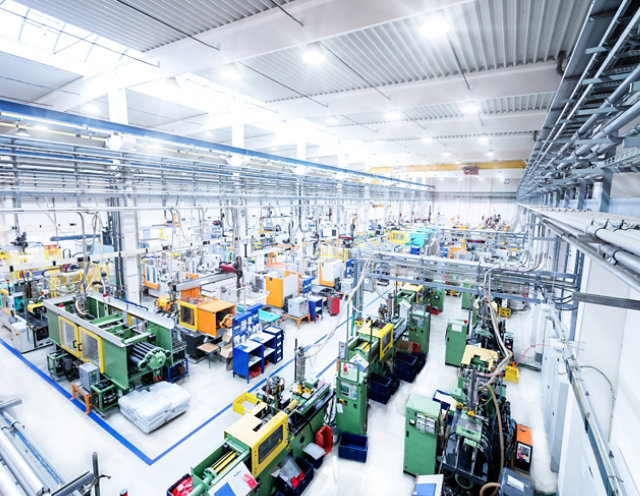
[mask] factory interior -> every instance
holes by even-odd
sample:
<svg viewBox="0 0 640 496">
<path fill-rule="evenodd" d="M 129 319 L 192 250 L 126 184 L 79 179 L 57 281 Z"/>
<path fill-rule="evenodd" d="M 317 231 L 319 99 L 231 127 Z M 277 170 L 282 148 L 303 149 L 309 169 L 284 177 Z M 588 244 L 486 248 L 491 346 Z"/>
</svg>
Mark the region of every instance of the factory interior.
<svg viewBox="0 0 640 496">
<path fill-rule="evenodd" d="M 0 0 L 0 496 L 640 496 L 640 309 L 640 0 Z"/>
</svg>

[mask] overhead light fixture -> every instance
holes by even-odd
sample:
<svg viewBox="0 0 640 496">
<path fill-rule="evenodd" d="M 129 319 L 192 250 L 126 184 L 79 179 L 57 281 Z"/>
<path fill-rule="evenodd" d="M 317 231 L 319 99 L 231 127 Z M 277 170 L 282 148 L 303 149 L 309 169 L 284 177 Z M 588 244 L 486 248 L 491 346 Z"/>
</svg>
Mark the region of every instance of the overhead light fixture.
<svg viewBox="0 0 640 496">
<path fill-rule="evenodd" d="M 239 68 L 237 64 L 233 63 L 225 66 L 221 72 L 222 77 L 227 80 L 232 81 L 237 81 L 242 79 L 242 73 Z"/>
<path fill-rule="evenodd" d="M 97 104 L 92 103 L 88 103 L 83 107 L 84 111 L 90 114 L 98 114 L 100 113 L 100 109 Z"/>
<path fill-rule="evenodd" d="M 28 131 L 25 128 L 19 127 L 16 132 L 16 135 L 19 136 L 24 137 L 28 137 L 30 136 Z"/>
<path fill-rule="evenodd" d="M 450 157 L 451 155 L 451 153 L 447 151 L 446 151 L 442 153 L 442 156 L 446 158 Z"/>
<path fill-rule="evenodd" d="M 205 135 L 207 138 L 211 138 L 212 137 L 212 133 L 211 131 L 207 131 L 206 133 L 205 131 Z"/>
<path fill-rule="evenodd" d="M 299 175 L 301 176 L 306 174 L 306 169 L 304 166 L 298 165 L 296 167 L 293 172 L 297 175 Z"/>
<path fill-rule="evenodd" d="M 396 111 L 388 111 L 385 116 L 386 120 L 392 121 L 395 120 L 399 120 L 402 116 L 402 114 L 400 112 Z"/>
<path fill-rule="evenodd" d="M 464 114 L 474 114 L 479 112 L 480 108 L 478 104 L 471 102 L 470 103 L 464 104 L 461 109 Z"/>
<path fill-rule="evenodd" d="M 489 158 L 493 158 L 495 157 L 495 153 L 492 151 L 488 151 L 486 154 L 487 157 Z"/>
<path fill-rule="evenodd" d="M 419 34 L 423 37 L 431 39 L 441 37 L 449 33 L 452 28 L 442 14 L 433 14 L 427 17 L 419 29 Z"/>
<path fill-rule="evenodd" d="M 247 164 L 248 160 L 246 156 L 235 154 L 231 154 L 227 159 L 227 163 L 229 166 L 236 167 L 241 167 Z"/>
<path fill-rule="evenodd" d="M 327 125 L 337 125 L 339 122 L 337 118 L 335 117 L 329 117 L 325 121 Z"/>
<path fill-rule="evenodd" d="M 306 63 L 312 65 L 318 65 L 323 63 L 327 59 L 322 48 L 318 43 L 312 43 L 307 46 L 303 52 L 302 56 L 302 60 Z"/>
<path fill-rule="evenodd" d="M 48 131 L 49 129 L 46 125 L 40 124 L 36 124 L 38 125 L 34 125 L 33 128 L 34 130 L 43 131 Z"/>
<path fill-rule="evenodd" d="M 487 136 L 479 136 L 477 139 L 479 143 L 484 144 L 486 144 L 490 141 L 489 140 Z"/>
<path fill-rule="evenodd" d="M 421 142 L 427 144 L 428 144 L 433 142 L 433 138 L 426 136 L 422 138 L 421 137 Z"/>
<path fill-rule="evenodd" d="M 335 179 L 339 181 L 342 181 L 346 179 L 346 174 L 343 172 L 339 172 L 335 174 Z"/>
</svg>

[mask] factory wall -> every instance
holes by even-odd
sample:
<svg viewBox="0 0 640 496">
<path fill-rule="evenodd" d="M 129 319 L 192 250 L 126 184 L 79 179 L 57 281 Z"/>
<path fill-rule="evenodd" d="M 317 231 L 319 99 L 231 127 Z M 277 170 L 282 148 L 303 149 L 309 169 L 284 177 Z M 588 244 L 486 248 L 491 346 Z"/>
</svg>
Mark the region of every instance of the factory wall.
<svg viewBox="0 0 640 496">
<path fill-rule="evenodd" d="M 454 217 L 458 217 L 462 223 L 467 223 L 473 227 L 480 225 L 483 218 L 498 214 L 508 222 L 513 222 L 517 208 L 517 202 L 513 200 L 508 200 L 490 197 L 494 193 L 515 193 L 519 179 L 506 176 L 494 177 L 472 176 L 462 176 L 460 177 L 439 177 L 431 181 L 438 195 L 433 203 L 433 211 L 435 216 L 440 215 L 440 220 L 445 222 Z M 486 197 L 478 199 L 477 194 L 486 194 Z M 510 180 L 505 185 L 505 179 Z"/>
<path fill-rule="evenodd" d="M 576 356 L 581 367 L 584 383 L 598 426 L 606 438 L 611 424 L 610 446 L 621 471 L 629 474 L 625 484 L 640 486 L 640 452 L 637 447 L 637 440 L 640 436 L 640 392 L 637 387 L 636 379 L 640 373 L 640 365 L 636 356 L 640 340 L 637 330 L 637 324 L 640 312 L 621 308 L 580 303 L 576 328 Z M 570 399 L 567 405 L 562 453 L 560 466 L 559 495 L 600 494 L 602 489 L 597 465 L 584 428 L 584 422 L 579 413 L 573 395 L 569 393 Z M 610 272 L 587 259 L 585 260 L 582 292 L 608 295 L 613 297 L 638 299 L 638 295 Z M 604 378 L 602 374 L 606 375 L 611 384 Z"/>
</svg>

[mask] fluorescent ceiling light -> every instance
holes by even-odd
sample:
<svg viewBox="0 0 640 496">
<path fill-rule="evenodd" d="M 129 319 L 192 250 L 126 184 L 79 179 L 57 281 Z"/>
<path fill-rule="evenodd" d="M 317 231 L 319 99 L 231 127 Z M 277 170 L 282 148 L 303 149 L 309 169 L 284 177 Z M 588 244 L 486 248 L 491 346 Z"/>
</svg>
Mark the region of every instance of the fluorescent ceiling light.
<svg viewBox="0 0 640 496">
<path fill-rule="evenodd" d="M 426 136 L 427 137 L 423 137 L 421 140 L 422 143 L 428 144 L 433 142 L 433 138 Z"/>
<path fill-rule="evenodd" d="M 327 118 L 326 121 L 325 121 L 327 125 L 337 125 L 339 121 L 338 120 L 338 119 L 334 117 L 331 117 Z"/>
<path fill-rule="evenodd" d="M 390 111 L 386 113 L 385 117 L 386 119 L 391 121 L 395 120 L 399 120 L 402 116 L 402 114 L 400 112 L 396 111 Z"/>
<path fill-rule="evenodd" d="M 231 154 L 227 159 L 227 164 L 233 167 L 241 167 L 247 164 L 249 162 L 248 161 L 247 157 L 241 155 L 235 154 Z"/>
<path fill-rule="evenodd" d="M 484 144 L 486 144 L 490 141 L 489 140 L 487 136 L 479 136 L 477 139 L 479 143 Z"/>
<path fill-rule="evenodd" d="M 339 181 L 342 181 L 346 179 L 346 174 L 342 172 L 337 172 L 335 176 L 335 179 Z"/>
<path fill-rule="evenodd" d="M 237 81 L 242 79 L 242 74 L 237 64 L 229 64 L 223 68 L 221 74 L 224 79 L 231 81 Z"/>
<path fill-rule="evenodd" d="M 441 37 L 449 33 L 451 27 L 442 14 L 435 14 L 427 17 L 419 29 L 419 34 L 423 37 L 431 39 Z"/>
<path fill-rule="evenodd" d="M 451 156 L 451 153 L 446 151 L 442 153 L 442 156 L 446 158 Z"/>
<path fill-rule="evenodd" d="M 303 52 L 302 56 L 302 60 L 306 63 L 312 65 L 318 65 L 323 63 L 326 59 L 324 52 L 319 44 L 314 43 L 307 46 Z"/>
<path fill-rule="evenodd" d="M 49 129 L 46 125 L 40 124 L 38 124 L 33 126 L 33 129 L 40 131 L 48 131 Z"/>
<path fill-rule="evenodd" d="M 211 131 L 207 131 L 206 133 L 205 131 L 205 135 L 207 138 L 211 138 L 212 137 L 212 133 Z"/>
<path fill-rule="evenodd" d="M 89 103 L 83 107 L 85 112 L 92 114 L 98 114 L 100 113 L 100 109 L 97 104 Z"/>
<path fill-rule="evenodd" d="M 299 175 L 301 176 L 306 174 L 306 169 L 304 166 L 300 166 L 300 165 L 296 167 L 293 172 L 297 175 Z"/>
<path fill-rule="evenodd" d="M 19 136 L 26 137 L 30 136 L 28 132 L 25 128 L 20 127 L 16 132 L 16 135 Z"/>
<path fill-rule="evenodd" d="M 496 154 L 492 151 L 490 151 L 486 153 L 486 156 L 489 158 L 493 158 L 495 155 Z"/>
<path fill-rule="evenodd" d="M 478 105 L 478 104 L 471 102 L 470 103 L 464 104 L 461 109 L 464 114 L 473 114 L 478 113 L 480 109 Z"/>
</svg>

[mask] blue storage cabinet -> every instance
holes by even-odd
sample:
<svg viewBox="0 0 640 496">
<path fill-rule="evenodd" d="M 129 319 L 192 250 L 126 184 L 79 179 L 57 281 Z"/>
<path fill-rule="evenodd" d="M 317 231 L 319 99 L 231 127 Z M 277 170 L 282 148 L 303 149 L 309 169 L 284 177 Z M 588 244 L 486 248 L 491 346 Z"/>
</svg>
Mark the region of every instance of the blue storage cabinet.
<svg viewBox="0 0 640 496">
<path fill-rule="evenodd" d="M 259 364 L 262 372 L 264 372 L 264 364 L 263 345 L 256 341 L 252 340 L 248 340 L 243 343 L 233 347 L 233 372 L 234 378 L 236 374 L 247 379 L 248 384 L 250 380 L 249 369 L 255 365 Z"/>
<path fill-rule="evenodd" d="M 309 296 L 309 312 L 311 320 L 314 321 L 321 317 L 323 313 L 323 298 L 316 296 Z"/>
<path fill-rule="evenodd" d="M 274 336 L 275 340 L 275 363 L 279 362 L 283 359 L 284 347 L 284 333 L 283 329 L 273 326 L 269 326 L 262 331 L 265 333 Z"/>
<path fill-rule="evenodd" d="M 263 362 L 266 367 L 266 362 L 275 363 L 276 353 L 276 338 L 272 335 L 264 332 L 260 332 L 252 335 L 249 339 L 256 342 L 260 343 L 263 347 Z"/>
</svg>

